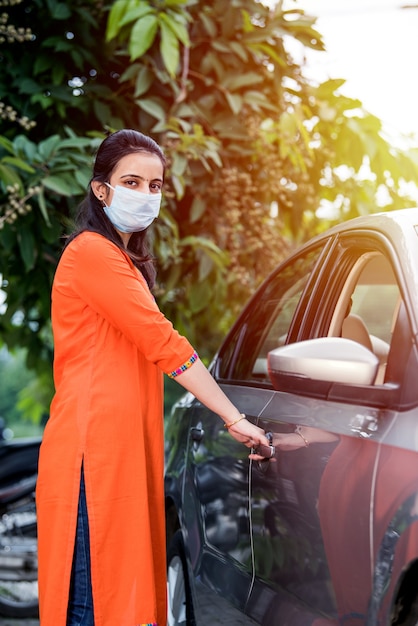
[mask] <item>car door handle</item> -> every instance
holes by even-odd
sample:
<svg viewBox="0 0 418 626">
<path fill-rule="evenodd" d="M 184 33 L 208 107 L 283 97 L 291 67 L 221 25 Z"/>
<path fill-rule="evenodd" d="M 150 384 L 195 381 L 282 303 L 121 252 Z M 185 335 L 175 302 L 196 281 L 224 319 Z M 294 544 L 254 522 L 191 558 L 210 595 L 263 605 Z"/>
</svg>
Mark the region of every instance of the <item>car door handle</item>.
<svg viewBox="0 0 418 626">
<path fill-rule="evenodd" d="M 269 465 L 269 461 L 275 456 L 276 449 L 272 442 L 273 440 L 273 433 L 267 431 L 266 436 L 270 443 L 270 445 L 259 444 L 259 445 L 252 449 L 253 453 L 265 457 L 261 460 L 257 461 L 257 466 L 259 470 L 264 474 L 267 470 Z"/>
<path fill-rule="evenodd" d="M 190 435 L 193 442 L 199 443 L 201 442 L 203 438 L 205 433 L 203 428 L 201 424 L 198 425 L 190 428 Z"/>
<path fill-rule="evenodd" d="M 264 457 L 264 459 L 268 460 L 275 456 L 276 450 L 274 445 L 269 445 L 269 446 L 262 444 L 259 445 L 253 449 L 253 453 Z"/>
<path fill-rule="evenodd" d="M 273 444 L 273 432 L 266 432 L 265 435 L 269 442 L 269 445 L 260 444 L 253 449 L 253 453 L 262 456 L 267 460 L 272 458 L 275 456 L 276 450 L 275 446 Z"/>
</svg>

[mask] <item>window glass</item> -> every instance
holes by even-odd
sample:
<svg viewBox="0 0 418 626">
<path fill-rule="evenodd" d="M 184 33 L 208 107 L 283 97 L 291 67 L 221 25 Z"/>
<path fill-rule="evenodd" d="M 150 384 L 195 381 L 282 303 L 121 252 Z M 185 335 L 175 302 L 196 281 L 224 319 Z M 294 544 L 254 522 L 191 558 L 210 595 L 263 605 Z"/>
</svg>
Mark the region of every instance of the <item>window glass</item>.
<svg viewBox="0 0 418 626">
<path fill-rule="evenodd" d="M 352 308 L 352 312 L 360 316 L 365 322 L 370 333 L 380 338 L 390 344 L 393 327 L 393 319 L 399 299 L 399 289 L 396 283 L 391 284 L 358 284 L 352 296 L 353 303 Z"/>
<path fill-rule="evenodd" d="M 339 320 L 338 324 L 333 323 L 334 334 L 359 342 L 377 355 L 381 366 L 375 383 L 382 383 L 384 379 L 386 366 L 395 322 L 400 303 L 400 291 L 389 260 L 379 252 L 368 252 L 358 258 L 351 271 L 342 290 L 334 316 L 334 320 Z"/>
<path fill-rule="evenodd" d="M 270 383 L 267 371 L 267 353 L 272 349 L 282 345 L 286 342 L 290 326 L 302 295 L 305 291 L 311 274 L 323 248 L 316 248 L 308 251 L 294 259 L 281 268 L 257 294 L 248 307 L 235 330 L 220 353 L 218 375 L 223 379 L 250 380 Z"/>
</svg>

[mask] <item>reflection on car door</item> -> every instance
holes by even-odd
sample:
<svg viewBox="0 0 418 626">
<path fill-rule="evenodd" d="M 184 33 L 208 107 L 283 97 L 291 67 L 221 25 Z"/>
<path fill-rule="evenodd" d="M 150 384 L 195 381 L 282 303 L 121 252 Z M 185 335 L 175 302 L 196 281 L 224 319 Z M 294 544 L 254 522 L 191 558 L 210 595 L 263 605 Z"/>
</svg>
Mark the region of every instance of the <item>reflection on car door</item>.
<svg viewBox="0 0 418 626">
<path fill-rule="evenodd" d="M 256 571 L 256 582 L 251 600 L 252 614 L 262 611 L 262 623 L 277 625 L 332 624 L 337 617 L 336 594 L 338 598 L 338 612 L 344 624 L 351 624 L 351 619 L 359 619 L 360 615 L 351 615 L 351 595 L 369 587 L 358 583 L 361 576 L 371 576 L 369 535 L 370 507 L 375 465 L 378 453 L 378 444 L 358 437 L 353 431 L 353 415 L 372 415 L 369 407 L 357 405 L 345 406 L 339 403 L 300 398 L 287 394 L 277 394 L 261 416 L 261 426 L 272 433 L 277 452 L 273 461 L 266 464 L 253 463 L 252 472 L 252 509 Z M 277 445 L 282 434 L 293 434 L 298 426 L 304 426 L 303 435 L 310 442 L 308 446 L 302 441 L 298 449 L 279 449 Z M 348 543 L 356 548 L 339 559 L 341 548 Z M 263 582 L 271 589 L 270 594 L 266 593 Z M 264 598 L 264 607 L 260 602 L 260 597 Z M 356 585 L 349 584 L 355 579 Z"/>
<path fill-rule="evenodd" d="M 196 582 L 195 614 L 197 625 L 210 623 L 205 614 L 208 603 L 212 617 L 217 606 L 219 615 L 223 615 L 227 602 L 229 619 L 233 619 L 233 607 L 236 607 L 238 624 L 254 624 L 253 619 L 246 620 L 244 615 L 253 573 L 249 519 L 249 500 L 248 485 L 249 467 L 248 450 L 230 437 L 221 420 L 198 403 L 194 408 L 191 423 L 190 438 L 183 496 L 184 510 L 183 527 L 187 529 L 187 543 Z"/>
</svg>

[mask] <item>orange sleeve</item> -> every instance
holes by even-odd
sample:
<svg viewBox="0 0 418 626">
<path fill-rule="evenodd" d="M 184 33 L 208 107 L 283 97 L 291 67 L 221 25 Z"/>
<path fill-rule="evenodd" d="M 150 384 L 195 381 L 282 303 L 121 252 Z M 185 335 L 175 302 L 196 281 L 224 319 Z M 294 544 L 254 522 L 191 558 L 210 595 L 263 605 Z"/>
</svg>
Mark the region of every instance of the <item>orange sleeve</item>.
<svg viewBox="0 0 418 626">
<path fill-rule="evenodd" d="M 76 238 L 69 248 L 74 245 L 73 257 L 69 265 L 72 269 L 71 288 L 76 296 L 135 344 L 148 360 L 159 366 L 164 372 L 169 373 L 180 367 L 191 358 L 194 350 L 190 343 L 175 330 L 170 322 L 159 309 L 145 281 L 124 253 L 102 236 L 94 233 L 85 233 Z"/>
</svg>

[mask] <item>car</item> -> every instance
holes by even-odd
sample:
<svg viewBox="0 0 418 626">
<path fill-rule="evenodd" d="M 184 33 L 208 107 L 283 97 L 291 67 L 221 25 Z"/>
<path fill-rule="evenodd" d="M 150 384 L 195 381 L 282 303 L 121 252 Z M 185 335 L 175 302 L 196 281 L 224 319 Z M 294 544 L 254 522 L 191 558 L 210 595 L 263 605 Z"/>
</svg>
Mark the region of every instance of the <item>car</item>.
<svg viewBox="0 0 418 626">
<path fill-rule="evenodd" d="M 261 461 L 249 460 L 248 450 L 229 435 L 222 421 L 188 392 L 175 404 L 166 425 L 166 457 L 165 480 L 169 624 L 260 624 L 264 626 L 369 626 L 418 624 L 418 208 L 412 208 L 360 217 L 337 225 L 299 248 L 264 281 L 242 312 L 211 363 L 210 372 L 239 411 L 269 434 L 271 452 Z"/>
<path fill-rule="evenodd" d="M 35 498 L 35 490 L 37 478 L 39 449 L 41 442 L 41 436 L 7 440 L 0 437 L 0 613 L 1 617 L 21 619 L 38 616 L 38 572 L 37 549 L 37 532 Z M 0 436 L 3 430 L 3 423 L 0 427 Z M 6 623 L 0 618 L 0 624 Z"/>
</svg>

